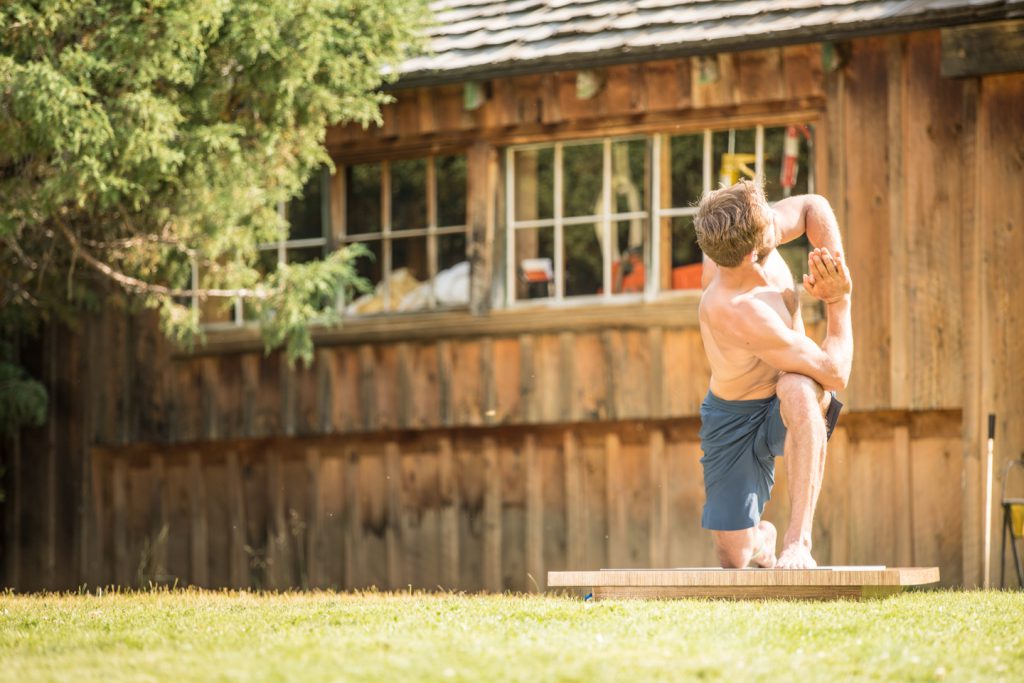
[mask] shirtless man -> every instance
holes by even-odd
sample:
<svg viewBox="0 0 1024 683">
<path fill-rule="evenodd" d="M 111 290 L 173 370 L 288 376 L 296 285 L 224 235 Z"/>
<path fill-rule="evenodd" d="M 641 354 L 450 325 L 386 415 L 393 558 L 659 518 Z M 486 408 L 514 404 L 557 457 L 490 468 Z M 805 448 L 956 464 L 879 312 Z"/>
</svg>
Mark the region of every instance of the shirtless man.
<svg viewBox="0 0 1024 683">
<path fill-rule="evenodd" d="M 822 480 L 827 444 L 842 406 L 833 393 L 845 387 L 850 373 L 853 349 L 850 309 L 851 279 L 844 261 L 836 217 L 826 199 L 815 195 L 792 196 L 769 207 L 759 184 L 744 180 L 734 186 L 709 192 L 701 201 L 695 221 L 698 241 L 705 255 L 699 318 L 702 338 L 712 371 L 709 391 L 701 407 L 701 436 L 706 497 L 701 526 L 712 531 L 722 567 L 741 568 L 752 562 L 760 567 L 811 568 L 817 565 L 811 554 L 813 516 Z M 805 234 L 814 248 L 808 257 L 809 275 L 804 275 L 804 290 L 826 303 L 827 333 L 820 347 L 806 336 L 791 271 L 775 247 Z M 774 482 L 774 458 L 785 454 L 792 512 L 779 557 L 775 556 L 777 533 L 773 525 L 760 519 Z"/>
</svg>

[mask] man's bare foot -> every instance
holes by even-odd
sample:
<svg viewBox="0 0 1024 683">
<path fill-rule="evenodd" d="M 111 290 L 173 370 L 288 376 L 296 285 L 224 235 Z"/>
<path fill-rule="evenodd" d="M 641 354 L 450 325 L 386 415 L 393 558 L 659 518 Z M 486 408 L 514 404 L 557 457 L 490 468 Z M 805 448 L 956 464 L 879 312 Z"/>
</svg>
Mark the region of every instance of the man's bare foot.
<svg viewBox="0 0 1024 683">
<path fill-rule="evenodd" d="M 810 549 L 801 543 L 792 543 L 785 548 L 779 557 L 775 568 L 788 569 L 811 569 L 817 567 L 817 564 L 811 555 Z"/>
<path fill-rule="evenodd" d="M 772 523 L 765 521 L 761 521 L 758 526 L 761 532 L 761 546 L 755 555 L 751 558 L 751 562 L 757 566 L 763 568 L 771 568 L 776 566 L 776 557 L 775 550 L 777 538 L 777 531 Z"/>
</svg>

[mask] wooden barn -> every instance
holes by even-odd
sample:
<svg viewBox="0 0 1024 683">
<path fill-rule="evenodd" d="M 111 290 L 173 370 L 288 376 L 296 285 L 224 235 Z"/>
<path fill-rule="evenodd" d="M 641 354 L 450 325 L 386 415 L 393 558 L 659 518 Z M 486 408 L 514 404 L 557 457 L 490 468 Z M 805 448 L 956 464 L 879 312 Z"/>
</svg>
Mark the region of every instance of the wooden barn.
<svg viewBox="0 0 1024 683">
<path fill-rule="evenodd" d="M 697 328 L 700 264 L 691 221 L 700 192 L 746 174 L 763 179 L 771 200 L 809 191 L 827 196 L 838 214 L 854 280 L 855 363 L 838 431 L 832 439 L 813 540 L 819 563 L 940 566 L 945 586 L 983 583 L 985 425 L 996 413 L 995 471 L 1024 451 L 1024 27 L 1018 0 L 557 1 L 551 0 L 437 0 L 431 53 L 405 63 L 380 128 L 336 127 L 327 133 L 336 170 L 312 181 L 305 196 L 287 207 L 293 234 L 266 249 L 268 267 L 360 241 L 378 257 L 362 266 L 375 291 L 347 305 L 343 327 L 316 330 L 313 366 L 291 368 L 278 352 L 266 356 L 243 304 L 208 312 L 207 345 L 191 353 L 163 339 L 153 320 L 112 304 L 74 331 L 50 329 L 23 356 L 51 392 L 50 422 L 5 444 L 1 584 L 19 590 L 156 583 L 269 588 L 306 587 L 539 591 L 548 570 L 713 565 L 711 537 L 699 528 L 703 493 L 697 430 L 708 371 Z M 789 506 L 782 467 L 767 518 L 784 524 Z M 822 310 L 806 296 L 802 310 L 812 336 L 824 335 Z M 993 574 L 998 582 L 999 511 L 993 503 Z M 794 269 L 806 258 L 805 242 L 785 248 Z"/>
</svg>

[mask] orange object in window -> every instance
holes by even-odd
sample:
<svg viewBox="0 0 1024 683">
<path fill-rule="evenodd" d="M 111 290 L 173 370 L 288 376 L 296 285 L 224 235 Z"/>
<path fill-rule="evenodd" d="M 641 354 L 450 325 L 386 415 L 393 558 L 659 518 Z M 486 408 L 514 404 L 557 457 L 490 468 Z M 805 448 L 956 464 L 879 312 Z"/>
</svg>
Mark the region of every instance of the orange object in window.
<svg viewBox="0 0 1024 683">
<path fill-rule="evenodd" d="M 619 272 L 622 266 L 623 261 L 613 261 L 611 265 L 612 271 L 613 293 L 643 292 L 645 281 L 645 270 L 642 256 L 635 254 L 630 254 L 628 262 L 628 267 L 620 282 L 619 277 Z"/>
<path fill-rule="evenodd" d="M 672 289 L 701 289 L 702 266 L 702 262 L 688 265 L 679 266 L 672 269 Z"/>
</svg>

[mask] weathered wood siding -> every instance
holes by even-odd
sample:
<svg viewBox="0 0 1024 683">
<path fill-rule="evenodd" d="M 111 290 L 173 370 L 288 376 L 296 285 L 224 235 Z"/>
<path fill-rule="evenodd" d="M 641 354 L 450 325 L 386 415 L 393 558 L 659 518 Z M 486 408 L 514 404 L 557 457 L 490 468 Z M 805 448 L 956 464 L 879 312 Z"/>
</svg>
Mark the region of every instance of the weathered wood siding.
<svg viewBox="0 0 1024 683">
<path fill-rule="evenodd" d="M 547 570 L 715 565 L 711 536 L 699 527 L 703 501 L 697 419 L 605 422 L 599 425 L 457 430 L 288 440 L 232 441 L 156 449 L 143 446 L 93 451 L 95 533 L 87 564 L 91 584 L 115 580 L 122 585 L 189 584 L 213 587 L 302 587 L 487 590 L 543 591 Z M 945 585 L 959 584 L 960 419 L 956 412 L 850 415 L 834 435 L 815 533 L 818 559 L 829 564 L 941 565 Z M 788 514 L 784 458 L 766 518 L 784 527 Z M 913 469 L 902 473 L 899 451 L 906 450 Z"/>
</svg>

